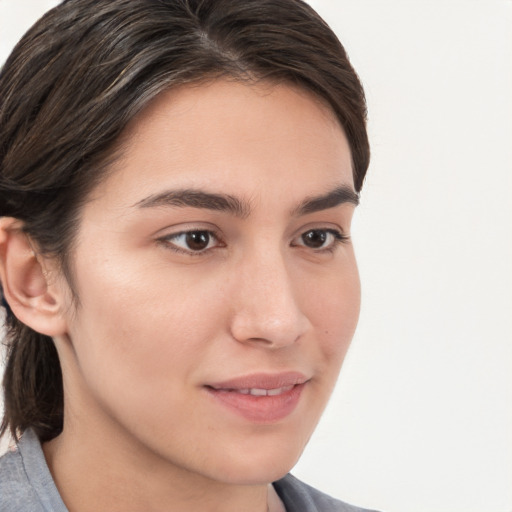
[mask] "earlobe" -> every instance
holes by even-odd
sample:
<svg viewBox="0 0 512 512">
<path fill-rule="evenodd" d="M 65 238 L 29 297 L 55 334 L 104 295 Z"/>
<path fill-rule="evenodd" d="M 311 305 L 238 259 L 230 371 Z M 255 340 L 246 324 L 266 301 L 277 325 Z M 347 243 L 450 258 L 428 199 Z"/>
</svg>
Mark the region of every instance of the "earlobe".
<svg viewBox="0 0 512 512">
<path fill-rule="evenodd" d="M 44 261 L 36 255 L 29 238 L 24 232 L 20 221 L 13 218 L 0 218 L 0 278 L 4 296 L 15 316 L 22 322 L 36 331 L 49 336 L 63 334 L 66 330 L 66 325 L 62 313 L 62 299 L 55 284 L 50 277 Z"/>
</svg>

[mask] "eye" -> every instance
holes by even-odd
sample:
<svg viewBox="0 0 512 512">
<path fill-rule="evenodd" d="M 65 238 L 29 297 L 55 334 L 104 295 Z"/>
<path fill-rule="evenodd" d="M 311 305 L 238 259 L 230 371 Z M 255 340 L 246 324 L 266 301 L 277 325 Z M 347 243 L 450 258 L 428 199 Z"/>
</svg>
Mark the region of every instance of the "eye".
<svg viewBox="0 0 512 512">
<path fill-rule="evenodd" d="M 212 231 L 204 230 L 191 230 L 174 234 L 173 234 L 160 238 L 160 241 L 173 250 L 184 253 L 195 254 L 199 254 L 221 245 L 221 244 L 218 238 Z"/>
<path fill-rule="evenodd" d="M 311 229 L 301 234 L 298 238 L 293 241 L 292 245 L 299 246 L 303 246 L 317 251 L 328 250 L 333 250 L 340 243 L 347 241 L 348 237 L 337 230 L 331 229 Z"/>
</svg>

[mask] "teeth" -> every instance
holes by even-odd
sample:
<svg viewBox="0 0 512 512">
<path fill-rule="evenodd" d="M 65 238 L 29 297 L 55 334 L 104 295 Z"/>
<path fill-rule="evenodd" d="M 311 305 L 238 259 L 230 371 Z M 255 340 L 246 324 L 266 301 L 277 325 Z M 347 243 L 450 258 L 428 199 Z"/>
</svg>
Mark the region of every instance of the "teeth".
<svg viewBox="0 0 512 512">
<path fill-rule="evenodd" d="M 272 389 L 251 388 L 237 389 L 231 390 L 241 394 L 247 395 L 258 396 L 276 396 L 288 391 L 292 389 L 295 386 L 291 385 L 288 386 Z"/>
<path fill-rule="evenodd" d="M 267 390 L 263 389 L 255 388 L 251 388 L 250 390 L 250 394 L 253 396 L 266 396 L 267 394 Z"/>
<path fill-rule="evenodd" d="M 273 396 L 284 393 L 285 392 L 290 390 L 295 386 L 291 385 L 289 386 L 287 386 L 275 389 L 268 390 L 268 393 L 266 393 L 270 396 Z"/>
<path fill-rule="evenodd" d="M 295 386 L 292 385 L 272 389 L 252 388 L 228 389 L 224 390 L 245 395 L 260 396 L 276 396 L 286 392 L 292 389 Z"/>
</svg>

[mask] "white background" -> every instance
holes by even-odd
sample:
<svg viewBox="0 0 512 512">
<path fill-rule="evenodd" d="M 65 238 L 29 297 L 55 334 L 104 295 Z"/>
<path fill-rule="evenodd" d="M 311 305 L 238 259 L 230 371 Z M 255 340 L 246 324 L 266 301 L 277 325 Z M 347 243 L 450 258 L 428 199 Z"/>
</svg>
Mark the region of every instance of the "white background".
<svg viewBox="0 0 512 512">
<path fill-rule="evenodd" d="M 512 512 L 512 6 L 511 0 L 310 0 L 339 35 L 365 85 L 369 107 L 372 161 L 354 231 L 363 285 L 363 306 L 360 324 L 335 396 L 294 474 L 314 485 L 347 501 L 389 512 Z M 15 41 L 41 12 L 56 3 L 48 0 L 0 0 L 0 61 L 4 60 Z"/>
</svg>

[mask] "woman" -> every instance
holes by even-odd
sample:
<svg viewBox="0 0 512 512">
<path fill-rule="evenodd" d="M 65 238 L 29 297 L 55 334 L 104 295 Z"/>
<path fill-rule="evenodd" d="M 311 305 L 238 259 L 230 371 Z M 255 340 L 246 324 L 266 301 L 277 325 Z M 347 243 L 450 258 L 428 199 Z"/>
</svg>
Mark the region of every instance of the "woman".
<svg viewBox="0 0 512 512">
<path fill-rule="evenodd" d="M 5 412 L 2 429 L 19 439 L 18 447 L 0 462 L 0 502 L 4 510 L 267 511 L 359 510 L 328 497 L 288 475 L 312 433 L 330 396 L 358 320 L 360 287 L 349 227 L 369 161 L 364 93 L 338 39 L 311 8 L 298 0 L 68 0 L 41 19 L 18 44 L 0 75 L 0 126 L 1 148 L 0 273 L 8 326 L 8 358 L 4 380 Z"/>
</svg>

